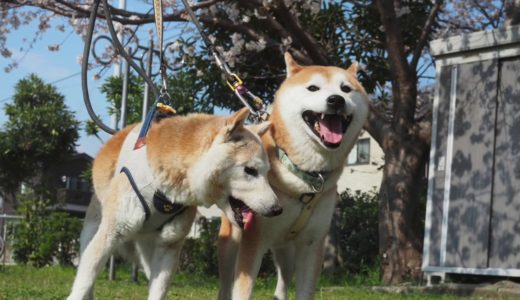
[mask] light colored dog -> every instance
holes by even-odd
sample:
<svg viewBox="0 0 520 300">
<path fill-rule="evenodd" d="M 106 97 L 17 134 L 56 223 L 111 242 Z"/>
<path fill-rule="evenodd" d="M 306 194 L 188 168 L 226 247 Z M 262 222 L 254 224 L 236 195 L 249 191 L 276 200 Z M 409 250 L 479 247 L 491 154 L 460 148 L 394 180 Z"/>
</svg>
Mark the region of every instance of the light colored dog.
<svg viewBox="0 0 520 300">
<path fill-rule="evenodd" d="M 357 79 L 357 63 L 346 69 L 318 66 L 299 66 L 287 52 L 285 58 L 288 76 L 277 92 L 270 119 L 272 124 L 268 133 L 261 137 L 272 165 L 268 175 L 269 181 L 283 208 L 283 214 L 273 218 L 255 217 L 250 229 L 241 230 L 223 217 L 219 238 L 219 258 L 220 284 L 219 299 L 250 299 L 255 280 L 264 254 L 270 248 L 274 255 L 278 276 L 275 299 L 287 299 L 287 285 L 296 275 L 296 299 L 313 299 L 317 280 L 322 267 L 324 240 L 328 232 L 336 202 L 337 181 L 344 167 L 344 162 L 350 150 L 354 146 L 369 113 L 368 99 L 365 91 Z"/>
<path fill-rule="evenodd" d="M 135 150 L 134 145 L 138 136 L 140 125 L 127 127 L 112 137 L 100 151 L 93 164 L 93 182 L 98 201 L 93 201 L 89 207 L 81 237 L 81 254 L 80 263 L 69 299 L 82 299 L 91 297 L 95 279 L 113 250 L 122 246 L 130 246 L 150 281 L 148 299 L 161 299 L 165 298 L 172 274 L 177 266 L 182 244 L 192 225 L 198 205 L 208 206 L 215 204 L 238 226 L 247 226 L 256 212 L 264 216 L 273 216 L 282 212 L 276 197 L 268 183 L 267 176 L 269 162 L 259 136 L 267 131 L 269 124 L 263 124 L 247 129 L 243 124 L 249 113 L 244 109 L 229 117 L 221 117 L 198 114 L 163 119 L 153 124 L 148 133 L 145 147 Z"/>
</svg>

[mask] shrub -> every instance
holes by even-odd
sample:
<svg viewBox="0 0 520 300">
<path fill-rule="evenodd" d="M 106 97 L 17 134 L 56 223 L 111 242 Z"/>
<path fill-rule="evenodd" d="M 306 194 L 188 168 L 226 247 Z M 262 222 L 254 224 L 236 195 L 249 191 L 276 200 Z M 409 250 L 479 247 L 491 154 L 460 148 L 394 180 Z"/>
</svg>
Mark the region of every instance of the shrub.
<svg viewBox="0 0 520 300">
<path fill-rule="evenodd" d="M 198 220 L 200 229 L 198 238 L 187 238 L 184 244 L 180 260 L 180 270 L 183 272 L 214 277 L 218 276 L 217 242 L 220 225 L 220 219 L 211 219 L 209 220 L 204 217 Z M 264 257 L 262 265 L 259 271 L 259 277 L 265 277 L 275 274 L 275 270 L 271 254 L 269 251 Z"/>
<path fill-rule="evenodd" d="M 348 274 L 356 274 L 363 273 L 372 268 L 378 261 L 378 222 L 379 200 L 378 195 L 375 191 L 365 192 L 357 191 L 353 192 L 348 189 L 340 195 L 340 200 L 337 206 L 337 210 L 333 221 L 336 228 L 338 257 L 340 264 L 340 269 Z"/>
<path fill-rule="evenodd" d="M 201 275 L 214 276 L 218 276 L 218 267 L 216 241 L 217 241 L 220 222 L 220 219 L 214 220 L 209 220 L 203 217 L 198 220 L 200 228 L 198 238 L 187 238 L 184 244 L 180 262 L 180 269 L 184 272 Z"/>
<path fill-rule="evenodd" d="M 82 226 L 81 221 L 73 217 L 69 217 L 66 213 L 54 212 L 48 210 L 50 201 L 46 200 L 42 198 L 38 199 L 32 194 L 27 194 L 21 196 L 21 204 L 19 208 L 19 213 L 24 217 L 15 227 L 13 248 L 14 258 L 18 263 L 31 264 L 37 267 L 41 267 L 52 264 L 55 258 L 62 265 L 71 265 L 74 257 L 78 251 L 78 238 Z"/>
</svg>

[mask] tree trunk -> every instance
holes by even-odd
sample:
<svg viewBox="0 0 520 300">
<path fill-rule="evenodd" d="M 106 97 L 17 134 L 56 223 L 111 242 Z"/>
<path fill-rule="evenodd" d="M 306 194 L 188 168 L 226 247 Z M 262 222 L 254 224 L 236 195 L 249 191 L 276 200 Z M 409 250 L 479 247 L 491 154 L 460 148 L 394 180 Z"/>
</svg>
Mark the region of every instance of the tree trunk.
<svg viewBox="0 0 520 300">
<path fill-rule="evenodd" d="M 386 162 L 380 192 L 379 231 L 379 247 L 381 262 L 382 279 L 384 283 L 390 284 L 399 283 L 405 280 L 416 280 L 420 279 L 423 236 L 423 204 L 420 200 L 421 192 L 424 188 L 424 172 L 428 149 L 418 137 L 412 136 L 404 137 L 391 134 L 384 138 L 383 144 Z"/>
<path fill-rule="evenodd" d="M 507 3 L 506 2 L 505 11 L 505 18 L 504 25 L 508 26 L 512 26 L 520 24 L 520 0 L 512 0 Z"/>
<path fill-rule="evenodd" d="M 325 249 L 323 267 L 323 273 L 331 275 L 335 274 L 343 268 L 344 264 L 342 258 L 340 241 L 341 237 L 340 226 L 342 216 L 340 208 L 336 205 L 333 218 L 331 224 L 328 235 L 325 240 Z M 341 202 L 341 199 L 337 200 Z M 338 198 L 340 197 L 337 193 Z"/>
</svg>

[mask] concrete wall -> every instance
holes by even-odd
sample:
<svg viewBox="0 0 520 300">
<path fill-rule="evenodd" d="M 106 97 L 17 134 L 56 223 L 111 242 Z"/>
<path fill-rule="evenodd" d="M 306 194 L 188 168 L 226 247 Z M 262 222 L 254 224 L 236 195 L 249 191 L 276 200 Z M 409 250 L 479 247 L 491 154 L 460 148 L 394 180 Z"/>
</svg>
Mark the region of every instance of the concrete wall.
<svg viewBox="0 0 520 300">
<path fill-rule="evenodd" d="M 338 182 L 338 192 L 343 192 L 348 188 L 355 192 L 355 190 L 368 191 L 374 189 L 378 190 L 380 186 L 382 178 L 382 167 L 384 164 L 384 153 L 377 143 L 367 132 L 363 132 L 358 141 L 358 145 L 364 140 L 368 139 L 369 145 L 369 153 L 368 161 L 363 163 L 355 163 L 358 150 L 357 146 L 354 146 L 346 162 L 344 170 Z"/>
</svg>

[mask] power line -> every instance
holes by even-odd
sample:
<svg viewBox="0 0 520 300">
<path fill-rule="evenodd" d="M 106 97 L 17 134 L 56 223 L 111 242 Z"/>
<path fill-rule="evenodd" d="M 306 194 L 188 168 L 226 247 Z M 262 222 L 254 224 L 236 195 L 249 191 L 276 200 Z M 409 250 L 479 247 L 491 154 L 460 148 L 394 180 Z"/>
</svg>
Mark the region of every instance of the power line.
<svg viewBox="0 0 520 300">
<path fill-rule="evenodd" d="M 69 75 L 68 75 L 64 77 L 51 82 L 48 84 L 55 84 L 66 80 L 72 78 L 81 74 L 81 72 L 76 72 L 76 73 Z M 0 103 L 6 102 L 7 101 L 11 99 L 14 95 L 12 95 L 10 96 L 5 98 L 1 100 L 0 99 Z"/>
</svg>

